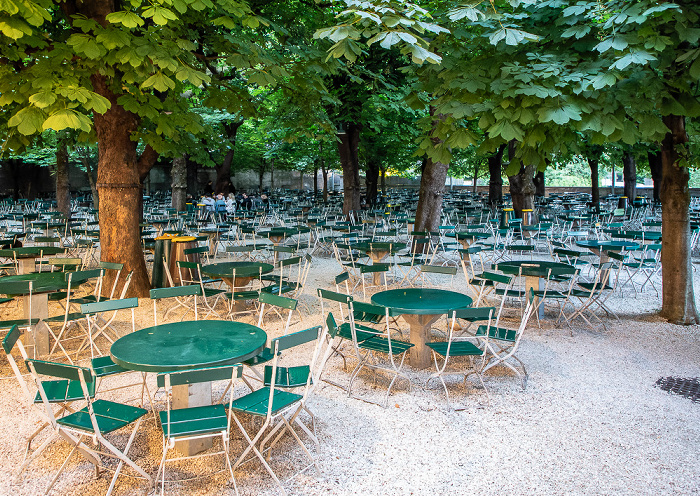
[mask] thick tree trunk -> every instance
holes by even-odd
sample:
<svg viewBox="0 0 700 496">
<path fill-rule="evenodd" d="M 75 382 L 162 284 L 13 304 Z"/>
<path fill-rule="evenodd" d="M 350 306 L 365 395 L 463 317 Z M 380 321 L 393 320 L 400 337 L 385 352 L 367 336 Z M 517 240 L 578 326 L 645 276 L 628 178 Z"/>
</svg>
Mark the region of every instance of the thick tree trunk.
<svg viewBox="0 0 700 496">
<path fill-rule="evenodd" d="M 387 171 L 386 167 L 381 167 L 381 176 L 380 174 L 381 188 L 382 196 L 385 197 L 386 195 L 386 175 Z"/>
<path fill-rule="evenodd" d="M 56 190 L 57 208 L 63 215 L 66 220 L 70 219 L 71 212 L 70 205 L 70 190 L 68 170 L 68 151 L 66 141 L 59 139 L 56 152 Z"/>
<path fill-rule="evenodd" d="M 595 209 L 596 213 L 600 211 L 600 198 L 599 175 L 599 157 L 597 156 L 589 155 L 587 158 L 588 164 L 591 171 L 591 187 L 592 205 Z"/>
<path fill-rule="evenodd" d="M 662 179 L 662 152 L 657 150 L 658 151 L 648 151 L 648 158 L 653 185 L 653 202 L 660 202 L 660 191 Z"/>
<path fill-rule="evenodd" d="M 197 173 L 198 165 L 196 162 L 189 160 L 188 154 L 185 154 L 187 179 L 187 194 L 192 196 L 193 198 L 198 197 L 200 191 L 197 182 Z"/>
<path fill-rule="evenodd" d="M 415 231 L 437 231 L 440 224 L 444 190 L 449 165 L 441 162 L 435 162 L 429 158 L 426 163 L 426 166 L 421 177 L 421 182 L 419 194 L 419 200 L 416 212 Z"/>
<path fill-rule="evenodd" d="M 272 158 L 270 162 L 270 192 L 271 194 L 274 188 L 274 158 Z"/>
<path fill-rule="evenodd" d="M 489 200 L 488 200 L 491 210 L 495 209 L 498 204 L 502 202 L 502 189 L 503 185 L 502 172 L 502 159 L 506 144 L 500 146 L 494 155 L 488 157 L 489 177 Z"/>
<path fill-rule="evenodd" d="M 103 261 L 125 263 L 124 272 L 134 271 L 129 291 L 130 296 L 146 297 L 150 288 L 141 242 L 139 224 L 140 213 L 138 209 L 140 190 L 140 180 L 137 162 L 136 142 L 131 140 L 131 136 L 138 128 L 139 123 L 136 115 L 127 111 L 117 103 L 117 95 L 113 94 L 103 76 L 95 75 L 92 79 L 94 90 L 111 101 L 111 108 L 104 114 L 94 113 L 94 125 L 99 145 L 98 160 L 98 179 L 97 186 L 100 197 L 100 207 L 99 212 L 101 257 Z M 109 280 L 105 286 L 112 287 Z"/>
<path fill-rule="evenodd" d="M 373 157 L 368 160 L 365 179 L 366 189 L 366 201 L 369 206 L 375 206 L 378 192 L 378 186 L 380 166 L 376 158 Z"/>
<path fill-rule="evenodd" d="M 172 189 L 172 207 L 178 211 L 186 211 L 187 179 L 187 161 L 185 156 L 173 158 L 171 173 L 172 181 L 171 185 Z"/>
<path fill-rule="evenodd" d="M 611 194 L 615 196 L 616 178 L 615 173 L 615 169 L 614 165 L 611 165 Z"/>
<path fill-rule="evenodd" d="M 630 206 L 636 197 L 636 191 L 637 171 L 636 162 L 631 152 L 627 151 L 623 154 L 623 167 L 624 189 L 624 194 L 628 199 Z"/>
<path fill-rule="evenodd" d="M 361 126 L 355 123 L 348 123 L 346 132 L 338 134 L 338 150 L 341 164 L 343 171 L 344 193 L 343 213 L 348 219 L 351 211 L 356 212 L 360 210 L 360 190 L 359 169 L 358 148 L 360 136 Z"/>
<path fill-rule="evenodd" d="M 690 245 L 690 226 L 689 207 L 690 203 L 689 172 L 687 168 L 679 166 L 679 148 L 683 148 L 688 139 L 685 128 L 685 117 L 670 114 L 662 119 L 670 130 L 662 142 L 662 180 L 660 196 L 662 203 L 662 228 L 663 248 L 661 256 L 662 266 L 662 286 L 663 298 L 661 315 L 672 323 L 685 324 L 695 324 L 699 323 L 694 297 Z"/>
<path fill-rule="evenodd" d="M 318 196 L 318 172 L 319 170 L 318 161 L 315 162 L 313 177 L 314 177 L 313 181 L 314 197 L 314 202 Z"/>
<path fill-rule="evenodd" d="M 533 179 L 533 181 L 535 188 L 535 196 L 543 197 L 546 195 L 545 176 L 545 171 L 537 171 Z"/>
<path fill-rule="evenodd" d="M 229 149 L 222 162 L 215 167 L 216 175 L 216 179 L 214 187 L 216 193 L 223 193 L 227 196 L 230 192 L 231 180 L 230 182 L 231 172 L 231 165 L 235 150 L 236 140 L 238 130 L 244 121 L 237 121 L 224 124 L 224 130 L 231 144 L 231 148 Z"/>
</svg>

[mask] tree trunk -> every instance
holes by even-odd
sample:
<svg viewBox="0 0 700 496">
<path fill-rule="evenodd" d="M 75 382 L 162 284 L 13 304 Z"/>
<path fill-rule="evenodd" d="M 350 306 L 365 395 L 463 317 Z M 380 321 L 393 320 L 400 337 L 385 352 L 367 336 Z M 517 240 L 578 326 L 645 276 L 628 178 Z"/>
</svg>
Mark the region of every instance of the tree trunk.
<svg viewBox="0 0 700 496">
<path fill-rule="evenodd" d="M 318 159 L 314 164 L 313 180 L 314 200 L 315 202 L 318 195 L 318 170 L 319 172 Z"/>
<path fill-rule="evenodd" d="M 216 193 L 223 193 L 227 196 L 230 192 L 231 180 L 230 182 L 232 160 L 235 152 L 236 138 L 238 130 L 244 121 L 242 120 L 223 124 L 224 130 L 231 144 L 231 148 L 229 149 L 222 162 L 215 167 L 216 173 L 216 179 L 214 187 Z"/>
<path fill-rule="evenodd" d="M 592 205 L 595 209 L 597 214 L 600 210 L 600 197 L 599 174 L 599 155 L 589 155 L 587 158 L 588 164 L 591 171 L 591 185 Z"/>
<path fill-rule="evenodd" d="M 270 192 L 271 194 L 274 188 L 274 159 L 273 157 L 270 161 Z"/>
<path fill-rule="evenodd" d="M 615 174 L 615 169 L 614 165 L 611 165 L 611 195 L 615 195 L 615 185 L 616 181 Z"/>
<path fill-rule="evenodd" d="M 325 161 L 321 160 L 321 165 L 323 184 L 323 200 L 325 204 L 328 200 L 328 171 L 325 166 Z"/>
<path fill-rule="evenodd" d="M 502 172 L 502 159 L 506 144 L 500 146 L 496 153 L 488 158 L 489 176 L 489 200 L 488 200 L 491 210 L 495 209 L 502 201 L 502 189 L 503 185 Z"/>
<path fill-rule="evenodd" d="M 69 220 L 71 215 L 70 202 L 70 191 L 68 169 L 68 151 L 66 141 L 59 138 L 55 156 L 56 156 L 56 189 L 57 209 L 63 214 L 65 219 Z"/>
<path fill-rule="evenodd" d="M 372 157 L 367 161 L 367 165 L 365 181 L 366 187 L 366 200 L 368 206 L 375 206 L 378 193 L 378 188 L 380 165 L 376 157 Z"/>
<path fill-rule="evenodd" d="M 661 316 L 673 323 L 684 324 L 695 324 L 699 322 L 694 298 L 690 246 L 690 225 L 689 208 L 690 204 L 689 173 L 688 168 L 679 166 L 679 149 L 685 151 L 688 138 L 685 128 L 685 118 L 676 114 L 662 117 L 669 130 L 662 143 L 662 177 L 660 195 L 662 203 L 662 229 L 663 249 L 661 254 L 662 268 L 662 286 L 663 298 Z"/>
<path fill-rule="evenodd" d="M 99 211 L 99 194 L 97 188 L 95 177 L 95 172 L 90 159 L 88 152 L 86 154 L 81 156 L 81 160 L 85 168 L 87 175 L 88 180 L 92 194 L 93 202 L 93 208 Z"/>
<path fill-rule="evenodd" d="M 648 151 L 648 157 L 649 165 L 651 173 L 653 185 L 653 202 L 660 202 L 660 191 L 662 179 L 662 155 L 661 151 L 657 150 L 655 151 Z"/>
<path fill-rule="evenodd" d="M 533 179 L 533 181 L 535 188 L 535 196 L 543 197 L 546 195 L 545 176 L 545 171 L 537 171 Z"/>
<path fill-rule="evenodd" d="M 338 149 L 341 165 L 343 170 L 344 194 L 343 213 L 348 219 L 350 216 L 350 212 L 358 212 L 360 209 L 360 190 L 359 169 L 358 148 L 360 136 L 361 125 L 354 123 L 347 124 L 347 131 L 343 133 L 338 133 Z"/>
<path fill-rule="evenodd" d="M 522 209 L 530 209 L 534 210 L 534 201 L 535 187 L 533 177 L 536 170 L 535 165 L 525 165 L 521 163 L 521 167 L 519 173 L 513 176 L 509 176 L 509 183 L 515 218 L 522 218 Z M 513 139 L 508 145 L 509 159 L 512 160 L 515 155 L 515 150 L 517 146 L 517 142 Z"/>
<path fill-rule="evenodd" d="M 629 206 L 633 204 L 632 203 L 636 197 L 636 190 L 637 172 L 636 162 L 631 152 L 627 151 L 623 155 L 623 167 L 624 189 L 624 194 L 628 199 Z"/>
<path fill-rule="evenodd" d="M 382 196 L 386 198 L 386 175 L 387 171 L 386 167 L 381 167 L 381 177 L 380 175 L 381 183 L 381 188 Z"/>
<path fill-rule="evenodd" d="M 186 161 L 187 185 L 187 194 L 191 195 L 194 198 L 198 197 L 200 193 L 197 180 L 197 174 L 198 164 L 195 162 L 190 160 L 187 154 L 184 155 Z"/>
<path fill-rule="evenodd" d="M 433 161 L 430 157 L 423 161 L 423 167 L 419 195 L 419 199 L 416 212 L 415 231 L 437 231 L 440 224 L 444 190 L 449 164 L 440 162 Z M 431 140 L 434 147 L 442 144 L 442 140 L 433 136 Z M 439 115 L 433 121 L 432 125 L 434 129 L 444 117 Z M 431 106 L 429 110 L 431 116 L 435 116 L 435 107 Z"/>
<path fill-rule="evenodd" d="M 171 206 L 178 211 L 186 211 L 187 178 L 187 160 L 185 156 L 173 158 L 172 167 L 171 171 L 172 181 L 171 185 L 172 189 L 172 201 Z"/>
<path fill-rule="evenodd" d="M 137 143 L 131 140 L 131 136 L 138 128 L 139 122 L 136 115 L 127 111 L 117 103 L 118 96 L 111 92 L 105 77 L 100 75 L 93 75 L 92 79 L 94 91 L 110 100 L 111 108 L 103 114 L 94 113 L 94 125 L 98 141 L 98 179 L 97 186 L 100 197 L 100 205 L 99 212 L 101 257 L 103 261 L 124 263 L 125 272 L 134 271 L 129 291 L 130 296 L 147 297 L 150 287 L 141 242 L 139 224 L 140 213 L 138 209 L 140 190 L 140 180 L 137 162 Z M 104 287 L 111 287 L 111 281 L 107 281 Z"/>
</svg>

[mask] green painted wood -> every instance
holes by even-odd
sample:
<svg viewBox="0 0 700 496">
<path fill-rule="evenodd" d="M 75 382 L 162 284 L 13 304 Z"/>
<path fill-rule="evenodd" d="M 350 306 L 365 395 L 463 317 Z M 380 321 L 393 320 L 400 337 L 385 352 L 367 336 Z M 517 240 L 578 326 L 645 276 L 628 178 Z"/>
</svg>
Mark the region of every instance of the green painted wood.
<svg viewBox="0 0 700 496">
<path fill-rule="evenodd" d="M 201 286 L 197 285 L 190 285 L 188 286 L 177 286 L 165 288 L 159 288 L 151 289 L 149 294 L 151 299 L 157 299 L 173 297 L 188 296 L 196 295 L 201 296 L 202 295 Z"/>
<path fill-rule="evenodd" d="M 617 251 L 625 249 L 631 250 L 639 247 L 638 243 L 630 241 L 611 241 L 589 240 L 583 240 L 575 242 L 577 246 L 593 249 L 615 250 Z"/>
<path fill-rule="evenodd" d="M 40 255 L 46 256 L 55 255 L 66 252 L 65 248 L 44 246 L 34 246 L 30 247 L 24 247 L 5 249 L 0 250 L 0 256 L 12 258 L 14 257 L 19 258 L 32 258 L 37 257 Z"/>
<path fill-rule="evenodd" d="M 18 325 L 12 325 L 9 331 L 6 335 L 2 342 L 2 346 L 6 354 L 10 354 L 15 344 L 21 335 Z"/>
<path fill-rule="evenodd" d="M 86 368 L 61 363 L 30 359 L 26 363 L 32 365 L 37 373 L 38 374 L 61 378 L 71 380 L 79 381 L 81 372 L 88 383 L 93 381 L 93 376 L 91 370 Z"/>
<path fill-rule="evenodd" d="M 258 301 L 262 303 L 278 306 L 278 307 L 291 310 L 295 310 L 297 306 L 297 300 L 290 298 L 269 293 L 261 292 L 258 297 Z"/>
<path fill-rule="evenodd" d="M 7 283 L 21 281 L 32 281 L 33 284 L 32 289 L 32 293 L 49 292 L 68 288 L 64 272 L 44 272 L 42 273 L 18 274 L 0 278 L 0 285 Z M 8 293 L 11 294 L 29 294 L 28 289 L 25 293 Z M 2 290 L 0 290 L 0 294 L 7 294 Z"/>
<path fill-rule="evenodd" d="M 451 310 L 469 307 L 473 302 L 472 298 L 464 294 L 453 291 L 431 288 L 402 288 L 379 292 L 372 296 L 371 300 L 374 304 L 392 308 L 404 314 L 421 315 L 434 315 L 446 313 Z"/>
<path fill-rule="evenodd" d="M 103 301 L 91 303 L 86 303 L 81 305 L 81 312 L 85 314 L 93 314 L 95 313 L 134 308 L 138 307 L 138 298 L 126 298 L 124 299 L 120 299 Z"/>
<path fill-rule="evenodd" d="M 317 339 L 320 328 L 320 326 L 316 326 L 274 339 L 271 343 L 271 348 L 279 352 L 297 346 L 302 345 Z"/>
<path fill-rule="evenodd" d="M 126 369 L 150 372 L 166 372 L 235 364 L 256 356 L 262 351 L 267 340 L 267 335 L 262 329 L 246 323 L 214 320 L 206 321 L 188 321 L 161 325 L 142 329 L 118 339 L 111 347 L 111 356 L 116 363 Z"/>
<path fill-rule="evenodd" d="M 228 417 L 224 405 L 210 405 L 170 411 L 170 420 L 168 423 L 168 411 L 163 411 L 159 412 L 160 421 L 164 434 L 172 438 L 201 435 L 226 431 L 228 428 Z"/>
<path fill-rule="evenodd" d="M 520 273 L 525 276 L 547 277 L 549 273 L 550 269 L 567 269 L 576 270 L 572 265 L 561 262 L 530 260 L 519 260 L 517 261 L 507 261 L 498 263 L 494 268 L 508 274 L 514 274 L 516 275 Z"/>
</svg>

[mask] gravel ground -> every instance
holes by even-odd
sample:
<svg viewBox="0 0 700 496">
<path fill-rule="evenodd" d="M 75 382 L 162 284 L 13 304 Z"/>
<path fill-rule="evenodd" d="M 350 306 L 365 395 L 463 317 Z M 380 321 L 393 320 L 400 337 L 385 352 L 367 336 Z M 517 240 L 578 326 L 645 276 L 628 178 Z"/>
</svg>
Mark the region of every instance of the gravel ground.
<svg viewBox="0 0 700 496">
<path fill-rule="evenodd" d="M 320 440 L 320 478 L 312 470 L 284 484 L 289 494 L 308 495 L 380 494 L 387 496 L 450 494 L 493 495 L 507 494 L 560 495 L 679 495 L 700 494 L 700 405 L 653 387 L 658 377 L 700 377 L 700 328 L 669 325 L 654 315 L 661 305 L 653 290 L 637 298 L 616 296 L 609 301 L 622 318 L 621 322 L 605 319 L 607 330 L 574 327 L 573 334 L 544 320 L 541 328 L 531 322 L 518 353 L 528 368 L 529 380 L 525 391 L 516 377 L 497 367 L 485 380 L 492 400 L 488 404 L 485 392 L 469 380 L 466 387 L 457 379 L 449 383 L 452 407 L 447 405 L 443 391 L 435 381 L 424 388 L 429 371 L 407 369 L 414 386 L 409 390 L 399 382 L 386 409 L 351 397 L 325 382 L 318 387 L 312 404 Z M 0 398 L 0 495 L 33 495 L 43 492 L 70 450 L 65 442 L 56 442 L 22 474 L 16 473 L 23 457 L 24 439 L 37 425 L 40 417 L 24 403 L 22 393 L 5 359 L 0 362 L 0 382 L 4 393 Z M 96 478 L 91 466 L 78 457 L 73 457 L 55 486 L 52 494 L 104 495 L 112 478 L 105 474 Z M 293 325 L 295 331 L 321 322 L 320 305 L 313 295 L 315 287 L 328 287 L 339 269 L 334 260 L 315 258 L 302 300 L 305 319 Z M 143 424 L 130 455 L 149 472 L 155 474 L 162 451 L 160 429 L 152 419 Z M 280 492 L 259 463 L 253 461 L 236 470 L 237 487 L 242 495 L 276 494 Z M 224 472 L 192 483 L 167 485 L 168 494 L 199 495 L 233 494 L 233 490 Z M 272 466 L 282 479 L 303 462 L 300 451 L 288 439 L 273 456 Z M 385 391 L 381 379 L 375 388 L 370 374 L 362 374 L 357 382 L 358 395 L 380 402 Z M 219 469 L 220 458 L 191 460 L 170 471 L 181 470 L 180 476 Z M 144 482 L 121 477 L 114 495 L 145 494 L 152 490 Z M 326 377 L 344 384 L 349 379 L 339 358 L 330 360 Z M 143 299 L 137 313 L 137 327 L 151 325 L 151 302 Z M 234 430 L 231 448 L 232 459 L 242 451 L 241 436 Z M 267 330 L 272 337 L 280 334 L 279 320 L 272 320 Z M 461 275 L 454 282 L 456 290 L 465 289 Z M 20 310 L 5 310 L 2 319 Z M 304 350 L 292 360 L 303 360 Z"/>
</svg>

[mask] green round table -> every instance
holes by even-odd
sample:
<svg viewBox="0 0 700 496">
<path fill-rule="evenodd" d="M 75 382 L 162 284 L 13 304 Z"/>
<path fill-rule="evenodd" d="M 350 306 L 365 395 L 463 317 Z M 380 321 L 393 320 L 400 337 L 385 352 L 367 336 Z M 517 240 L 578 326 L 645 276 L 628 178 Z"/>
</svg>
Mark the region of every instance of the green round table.
<svg viewBox="0 0 700 496">
<path fill-rule="evenodd" d="M 235 280 L 235 287 L 241 287 L 250 283 L 252 279 L 262 274 L 266 274 L 272 272 L 274 268 L 272 264 L 260 262 L 244 261 L 236 262 L 224 262 L 206 265 L 201 268 L 202 273 L 211 277 L 223 279 L 232 288 L 234 283 L 232 279 L 234 268 L 236 273 Z"/>
<path fill-rule="evenodd" d="M 42 256 L 49 256 L 56 255 L 60 253 L 64 253 L 66 249 L 61 247 L 43 246 L 31 246 L 29 247 L 23 247 L 4 249 L 0 250 L 0 257 L 15 258 L 19 260 L 19 270 L 20 274 L 25 274 L 34 272 L 36 265 L 36 259 Z"/>
<path fill-rule="evenodd" d="M 207 320 L 203 321 L 186 321 L 150 327 L 125 335 L 112 344 L 110 353 L 114 362 L 125 369 L 158 373 L 240 363 L 259 354 L 265 346 L 267 335 L 262 329 L 247 323 L 218 320 Z"/>
<path fill-rule="evenodd" d="M 373 264 L 379 264 L 387 255 L 395 253 L 397 250 L 397 244 L 388 242 L 371 242 L 360 242 L 352 243 L 348 246 L 352 249 L 364 252 L 372 259 Z M 377 286 L 381 285 L 381 273 L 375 272 L 373 275 L 373 284 Z"/>
<path fill-rule="evenodd" d="M 430 339 L 430 327 L 441 315 L 445 315 L 451 310 L 469 307 L 473 301 L 471 297 L 458 292 L 432 288 L 405 288 L 379 292 L 371 297 L 372 303 L 379 305 L 396 309 L 402 312 L 403 319 L 410 325 L 410 342 L 415 345 L 410 349 L 409 362 L 415 368 L 428 368 L 431 363 L 431 350 L 426 344 Z"/>
</svg>

